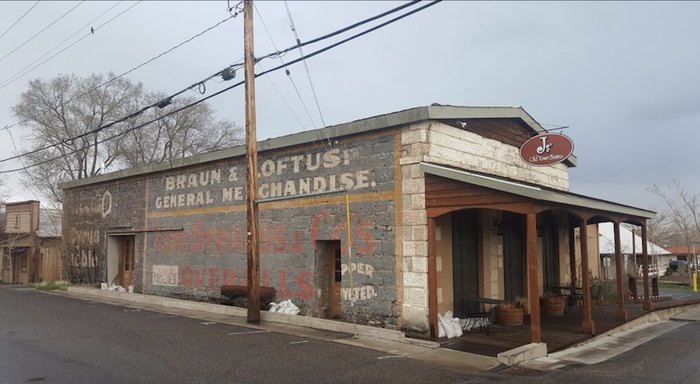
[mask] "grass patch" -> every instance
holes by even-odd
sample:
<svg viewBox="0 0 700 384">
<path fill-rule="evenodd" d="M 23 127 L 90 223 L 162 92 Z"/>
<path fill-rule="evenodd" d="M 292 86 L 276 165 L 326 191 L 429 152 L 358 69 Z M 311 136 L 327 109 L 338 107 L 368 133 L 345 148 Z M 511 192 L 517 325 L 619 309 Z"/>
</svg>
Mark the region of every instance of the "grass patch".
<svg viewBox="0 0 700 384">
<path fill-rule="evenodd" d="M 67 290 L 69 283 L 64 281 L 57 281 L 53 282 L 43 282 L 34 286 L 36 289 L 41 291 L 62 290 Z"/>
</svg>

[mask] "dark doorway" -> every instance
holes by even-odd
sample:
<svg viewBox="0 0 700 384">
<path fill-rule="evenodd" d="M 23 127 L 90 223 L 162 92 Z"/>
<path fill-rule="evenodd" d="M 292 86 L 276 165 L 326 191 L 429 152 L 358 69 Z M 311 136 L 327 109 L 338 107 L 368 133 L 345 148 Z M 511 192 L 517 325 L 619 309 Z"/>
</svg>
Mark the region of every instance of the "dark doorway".
<svg viewBox="0 0 700 384">
<path fill-rule="evenodd" d="M 558 236 L 556 223 L 556 219 L 551 212 L 543 212 L 540 217 L 540 229 L 537 230 L 542 237 L 543 255 L 543 284 L 546 292 L 551 292 L 553 288 L 560 286 L 559 265 L 559 253 Z"/>
<path fill-rule="evenodd" d="M 342 318 L 343 314 L 341 297 L 342 293 L 342 273 L 341 246 L 339 240 L 316 241 L 316 261 L 315 284 L 320 290 L 316 309 L 321 317 L 330 318 Z"/>
<path fill-rule="evenodd" d="M 465 298 L 479 297 L 479 237 L 477 221 L 477 211 L 473 210 L 456 212 L 452 216 L 452 245 L 453 263 L 454 313 L 456 317 L 465 317 L 466 314 L 478 312 L 477 303 L 473 302 L 466 303 Z"/>
<path fill-rule="evenodd" d="M 524 267 L 525 253 L 525 216 L 518 214 L 507 212 L 503 212 L 502 226 L 503 232 L 504 281 L 505 300 L 512 301 L 518 298 L 524 298 L 524 281 L 525 271 Z"/>
</svg>

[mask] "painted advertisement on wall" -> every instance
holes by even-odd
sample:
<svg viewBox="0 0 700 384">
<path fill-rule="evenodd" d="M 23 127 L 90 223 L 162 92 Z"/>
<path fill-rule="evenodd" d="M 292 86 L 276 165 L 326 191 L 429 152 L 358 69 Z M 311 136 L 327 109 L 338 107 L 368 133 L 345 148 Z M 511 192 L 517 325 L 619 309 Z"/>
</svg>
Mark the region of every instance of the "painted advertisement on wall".
<svg viewBox="0 0 700 384">
<path fill-rule="evenodd" d="M 119 274 L 119 255 L 116 250 L 113 255 L 112 271 L 108 271 L 109 267 L 107 246 L 110 231 L 114 231 L 144 228 L 145 182 L 144 178 L 134 178 L 130 179 L 73 189 L 64 190 L 63 244 L 65 253 L 64 266 L 64 277 L 75 283 L 98 284 L 96 283 L 122 284 L 117 278 Z"/>
<path fill-rule="evenodd" d="M 323 142 L 306 149 L 276 154 L 263 153 L 259 158 L 260 260 L 260 285 L 274 287 L 277 301 L 290 299 L 303 310 L 312 311 L 322 294 L 317 286 L 321 272 L 318 265 L 319 241 L 339 241 L 341 251 L 340 270 L 341 279 L 340 296 L 343 308 L 357 307 L 368 322 L 381 318 L 383 322 L 395 318 L 396 273 L 394 223 L 396 214 L 395 199 L 394 136 L 380 136 L 372 139 L 330 146 Z M 247 285 L 246 248 L 247 237 L 245 203 L 246 173 L 244 157 L 233 160 L 153 175 L 149 179 L 147 222 L 153 232 L 146 233 L 146 293 L 202 299 L 219 297 L 221 285 Z M 346 192 L 350 203 L 350 233 L 353 244 L 351 260 L 347 248 Z M 157 231 L 161 228 L 182 228 L 182 231 Z"/>
</svg>

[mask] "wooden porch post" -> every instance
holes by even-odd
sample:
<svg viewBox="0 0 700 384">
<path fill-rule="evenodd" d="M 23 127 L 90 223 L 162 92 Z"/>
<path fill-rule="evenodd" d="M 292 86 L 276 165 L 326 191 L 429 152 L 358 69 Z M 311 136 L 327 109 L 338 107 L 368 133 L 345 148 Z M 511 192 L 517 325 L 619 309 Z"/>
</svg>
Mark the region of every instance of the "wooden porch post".
<svg viewBox="0 0 700 384">
<path fill-rule="evenodd" d="M 537 245 L 537 226 L 536 228 L 537 216 L 535 213 L 527 213 L 527 257 L 528 279 L 528 299 L 530 303 L 531 335 L 531 343 L 541 343 L 541 328 L 540 315 L 539 296 L 538 279 L 539 273 Z"/>
<path fill-rule="evenodd" d="M 437 275 L 436 254 L 435 231 L 435 219 L 431 217 L 428 217 L 428 286 L 429 323 L 431 334 L 431 336 L 437 338 L 439 334 L 438 329 L 437 289 Z"/>
<path fill-rule="evenodd" d="M 625 307 L 625 296 L 624 283 L 622 273 L 623 265 L 622 260 L 623 256 L 621 251 L 620 228 L 620 223 L 616 221 L 614 225 L 615 259 L 616 273 L 617 299 L 618 305 L 617 304 L 616 320 L 626 322 L 627 320 L 627 313 Z"/>
<path fill-rule="evenodd" d="M 574 225 L 569 221 L 569 255 L 571 283 L 571 287 L 573 288 L 577 286 L 576 266 L 575 243 L 575 236 Z"/>
<path fill-rule="evenodd" d="M 644 290 L 643 309 L 646 311 L 651 311 L 652 307 L 651 300 L 649 292 L 649 265 L 647 243 L 647 227 L 645 222 L 641 227 L 642 246 L 643 260 L 643 276 Z"/>
<path fill-rule="evenodd" d="M 591 295 L 591 291 L 589 273 L 589 260 L 588 247 L 587 220 L 582 217 L 580 224 L 580 236 L 582 276 L 582 285 L 583 301 L 584 319 L 582 322 L 582 331 L 585 333 L 590 333 L 591 335 L 595 335 L 595 325 L 592 316 Z"/>
</svg>

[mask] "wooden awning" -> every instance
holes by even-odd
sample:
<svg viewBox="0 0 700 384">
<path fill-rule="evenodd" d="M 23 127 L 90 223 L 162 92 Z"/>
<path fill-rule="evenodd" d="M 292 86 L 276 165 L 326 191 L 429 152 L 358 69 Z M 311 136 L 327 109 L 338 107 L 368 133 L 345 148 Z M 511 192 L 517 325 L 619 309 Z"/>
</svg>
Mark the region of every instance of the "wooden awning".
<svg viewBox="0 0 700 384">
<path fill-rule="evenodd" d="M 586 196 L 518 182 L 448 167 L 431 163 L 420 162 L 421 170 L 425 173 L 480 187 L 486 188 L 537 201 L 541 204 L 551 203 L 559 206 L 563 205 L 574 210 L 597 211 L 602 215 L 609 214 L 645 220 L 654 218 L 656 213 L 651 211 Z"/>
</svg>

